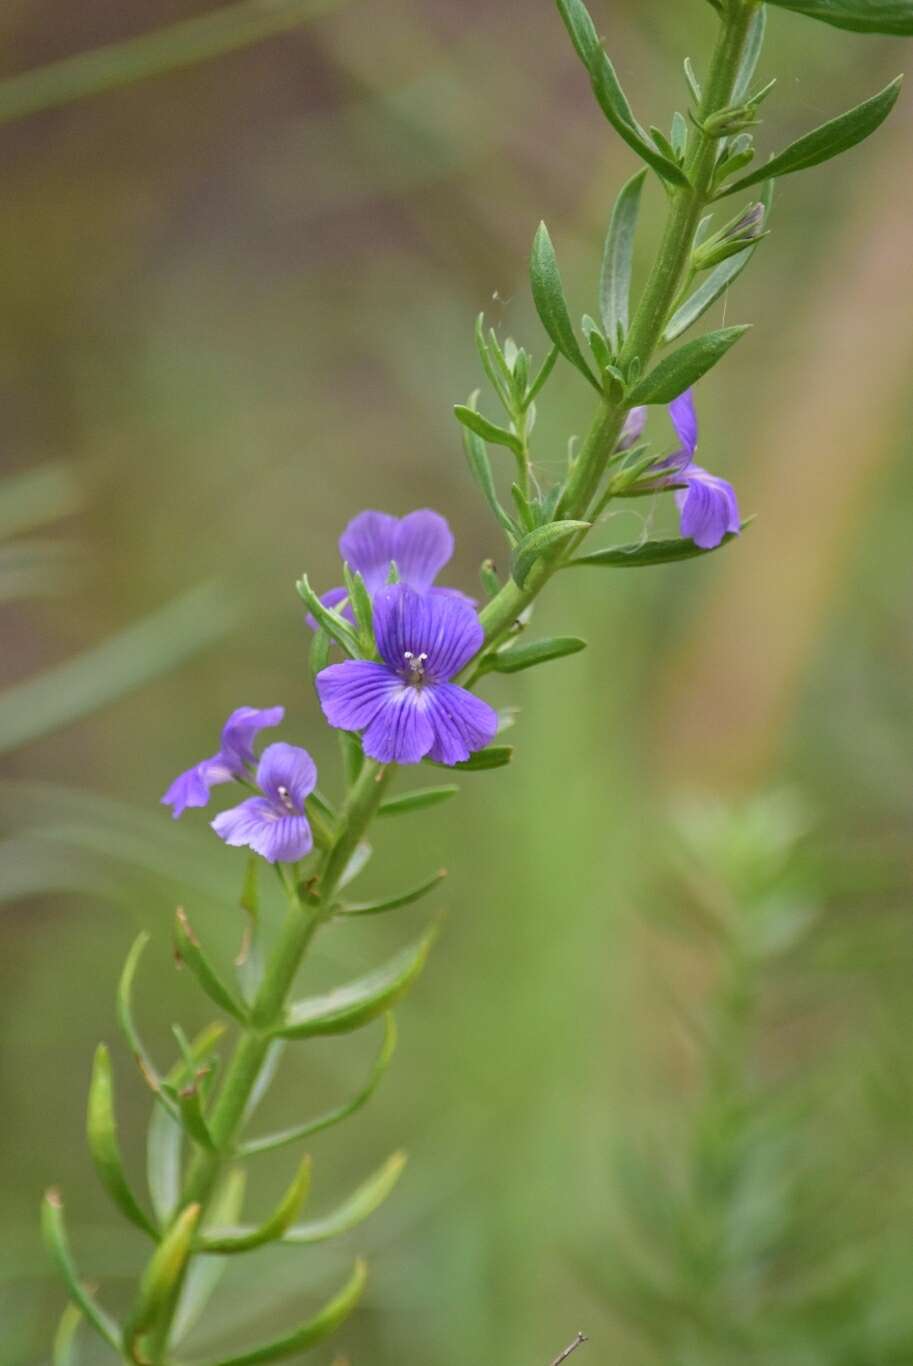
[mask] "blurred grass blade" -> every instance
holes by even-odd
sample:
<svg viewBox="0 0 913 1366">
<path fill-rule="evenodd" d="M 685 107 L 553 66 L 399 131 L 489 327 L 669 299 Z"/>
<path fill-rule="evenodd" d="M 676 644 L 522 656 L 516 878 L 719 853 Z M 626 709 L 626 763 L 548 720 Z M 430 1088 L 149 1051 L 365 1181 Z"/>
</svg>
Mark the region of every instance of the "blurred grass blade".
<svg viewBox="0 0 913 1366">
<path fill-rule="evenodd" d="M 174 1326 L 170 1341 L 176 1343 L 186 1336 L 198 1321 L 222 1278 L 228 1265 L 225 1257 L 199 1255 L 194 1257 L 188 1269 L 175 1317 Z M 238 1223 L 242 1210 L 246 1184 L 245 1173 L 239 1168 L 234 1168 L 229 1173 L 224 1185 L 211 1204 L 208 1221 L 213 1226 Z"/>
<path fill-rule="evenodd" d="M 370 1216 L 386 1199 L 398 1181 L 406 1164 L 407 1156 L 404 1151 L 397 1151 L 342 1204 L 328 1216 L 292 1227 L 285 1233 L 282 1242 L 294 1244 L 311 1244 L 331 1239 L 357 1226 Z"/>
<path fill-rule="evenodd" d="M 77 1366 L 77 1355 L 75 1345 L 75 1337 L 83 1318 L 82 1309 L 71 1303 L 64 1311 L 55 1334 L 52 1350 L 52 1366 Z"/>
<path fill-rule="evenodd" d="M 137 1201 L 126 1179 L 119 1144 L 114 1099 L 112 1070 L 109 1051 L 104 1044 L 99 1044 L 95 1056 L 89 1094 L 87 1117 L 87 1135 L 89 1148 L 101 1182 L 127 1219 L 154 1238 L 158 1236 L 156 1228 Z"/>
<path fill-rule="evenodd" d="M 366 1265 L 360 1258 L 356 1263 L 351 1277 L 339 1293 L 323 1307 L 317 1315 L 286 1335 L 260 1347 L 230 1358 L 220 1357 L 212 1366 L 258 1366 L 293 1356 L 312 1347 L 334 1332 L 353 1310 L 362 1293 L 366 1278 Z"/>
<path fill-rule="evenodd" d="M 223 587 L 212 581 L 196 586 L 96 647 L 7 689 L 0 697 L 0 755 L 77 721 L 168 671 L 227 634 L 239 621 L 239 608 Z"/>
<path fill-rule="evenodd" d="M 47 1246 L 68 1288 L 71 1298 L 80 1309 L 84 1317 L 110 1346 L 120 1353 L 122 1340 L 118 1324 L 97 1303 L 80 1281 L 69 1247 L 63 1220 L 63 1208 L 59 1193 L 53 1189 L 46 1193 L 42 1208 L 42 1229 Z"/>
<path fill-rule="evenodd" d="M 422 970 L 439 928 L 435 926 L 417 941 L 402 950 L 381 967 L 324 995 L 313 997 L 291 1005 L 277 1033 L 287 1038 L 303 1038 L 313 1035 L 342 1033 L 357 1029 L 388 1009 L 405 993 Z"/>
<path fill-rule="evenodd" d="M 78 564 L 77 547 L 64 541 L 30 539 L 0 546 L 0 602 L 8 602 L 41 596 L 62 594 L 75 587 L 78 580 Z"/>
<path fill-rule="evenodd" d="M 305 1155 L 300 1162 L 294 1178 L 274 1211 L 262 1224 L 248 1228 L 233 1227 L 225 1228 L 213 1228 L 198 1239 L 198 1249 L 205 1253 L 224 1255 L 243 1253 L 281 1239 L 294 1222 L 309 1192 L 311 1179 L 311 1159 Z"/>
<path fill-rule="evenodd" d="M 392 1058 L 396 1043 L 395 1017 L 391 1011 L 385 1015 L 385 1029 L 382 1043 L 367 1083 L 351 1100 L 342 1105 L 300 1125 L 243 1144 L 238 1150 L 238 1156 L 243 1158 L 274 1150 L 301 1140 L 315 1133 L 332 1126 L 359 1110 L 368 1100 L 378 1085 Z"/>
<path fill-rule="evenodd" d="M 55 522 L 78 511 L 82 505 L 82 494 L 79 485 L 67 466 L 60 462 L 48 462 L 32 470 L 5 478 L 0 485 L 0 541 L 30 531 L 36 527 Z"/>
<path fill-rule="evenodd" d="M 340 0 L 242 0 L 205 15 L 183 21 L 137 37 L 72 56 L 0 81 L 0 124 L 109 90 L 185 68 L 251 45 L 336 9 Z"/>
</svg>

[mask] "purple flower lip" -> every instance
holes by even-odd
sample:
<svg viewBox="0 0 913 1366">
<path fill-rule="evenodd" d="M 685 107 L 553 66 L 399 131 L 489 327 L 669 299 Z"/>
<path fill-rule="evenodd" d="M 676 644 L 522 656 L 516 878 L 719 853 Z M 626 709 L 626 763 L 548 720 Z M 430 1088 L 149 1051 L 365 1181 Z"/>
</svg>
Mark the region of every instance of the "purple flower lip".
<svg viewBox="0 0 913 1366">
<path fill-rule="evenodd" d="M 742 527 L 737 497 L 732 485 L 695 463 L 694 458 L 698 447 L 699 427 L 692 392 L 690 388 L 671 403 L 667 409 L 681 444 L 679 449 L 655 465 L 643 487 L 658 490 L 673 489 L 680 516 L 681 535 L 703 549 L 714 549 L 729 535 L 738 534 Z M 631 409 L 622 437 L 630 424 L 639 437 L 645 421 L 645 410 Z"/>
<path fill-rule="evenodd" d="M 306 750 L 284 743 L 274 743 L 264 750 L 257 769 L 256 782 L 263 795 L 249 798 L 215 817 L 210 825 L 228 845 L 248 847 L 272 863 L 293 863 L 304 857 L 313 847 L 312 831 L 306 815 L 305 802 L 316 786 L 317 773 L 315 764 Z"/>
<path fill-rule="evenodd" d="M 241 778 L 257 763 L 252 745 L 260 730 L 279 725 L 285 716 L 282 706 L 265 709 L 246 707 L 237 708 L 230 716 L 222 729 L 220 750 L 214 755 L 203 760 L 177 777 L 161 799 L 162 803 L 171 806 L 174 820 L 179 818 L 186 809 L 207 806 L 212 786 Z"/>
<path fill-rule="evenodd" d="M 445 517 L 429 509 L 419 509 L 400 518 L 374 510 L 365 510 L 348 523 L 339 540 L 340 555 L 353 573 L 360 573 L 368 593 L 372 598 L 388 584 L 391 566 L 395 564 L 399 581 L 418 591 L 446 594 L 462 598 L 458 590 L 434 587 L 435 578 L 453 556 L 454 538 Z M 328 591 L 321 599 L 327 607 L 336 607 L 347 596 L 345 588 L 337 587 Z M 342 611 L 347 620 L 354 620 L 349 604 Z M 316 630 L 316 622 L 309 615 L 308 624 Z"/>
<path fill-rule="evenodd" d="M 444 765 L 458 764 L 489 743 L 497 731 L 497 715 L 486 702 L 450 681 L 479 650 L 485 637 L 473 606 L 455 596 L 418 592 L 403 582 L 378 591 L 374 600 L 374 627 L 381 661 L 351 660 L 323 669 L 315 681 L 326 720 L 339 729 L 362 732 L 364 753 L 382 763 L 415 764 L 427 756 Z"/>
</svg>

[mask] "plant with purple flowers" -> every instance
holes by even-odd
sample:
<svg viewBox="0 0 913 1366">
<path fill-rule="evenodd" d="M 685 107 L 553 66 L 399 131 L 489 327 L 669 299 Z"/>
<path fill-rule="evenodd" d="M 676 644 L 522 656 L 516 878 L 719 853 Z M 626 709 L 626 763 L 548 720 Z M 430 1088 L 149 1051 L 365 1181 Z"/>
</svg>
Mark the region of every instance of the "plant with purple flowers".
<svg viewBox="0 0 913 1366">
<path fill-rule="evenodd" d="M 309 1186 L 310 1166 L 304 1157 L 279 1205 L 265 1217 L 242 1223 L 246 1158 L 297 1143 L 362 1107 L 390 1061 L 394 1039 L 392 1007 L 422 971 L 433 939 L 433 928 L 374 971 L 325 994 L 291 1001 L 297 971 L 317 931 L 336 918 L 392 911 L 433 892 L 441 874 L 373 902 L 349 902 L 346 891 L 369 857 L 365 835 L 375 815 L 408 814 L 454 795 L 454 783 L 386 795 L 400 768 L 425 763 L 463 771 L 497 768 L 511 761 L 511 748 L 494 742 L 500 717 L 473 689 L 490 672 L 510 674 L 570 655 L 586 644 L 575 636 L 525 640 L 534 602 L 550 579 L 569 568 L 637 568 L 701 557 L 732 541 L 744 527 L 733 486 L 696 463 L 698 432 L 692 389 L 747 331 L 728 326 L 677 342 L 730 287 L 768 234 L 773 180 L 828 160 L 875 132 L 898 98 L 898 82 L 751 170 L 758 111 L 773 85 L 754 86 L 767 20 L 762 0 L 709 0 L 719 17 L 718 41 L 703 82 L 685 61 L 689 114 L 676 113 L 668 135 L 638 123 L 582 0 L 556 1 L 605 118 L 645 165 L 621 190 L 610 218 L 595 311 L 574 328 L 548 229 L 540 224 L 530 262 L 532 296 L 551 346 L 537 370 L 527 350 L 476 325 L 476 348 L 502 418 L 482 415 L 478 391 L 456 409 L 471 473 L 506 544 L 509 577 L 500 578 L 491 559 L 481 566 L 483 604 L 435 581 L 452 556 L 453 538 L 445 518 L 425 508 L 399 518 L 369 510 L 352 520 L 340 539 L 343 585 L 320 594 L 305 576 L 296 584 L 313 626 L 309 662 L 323 716 L 340 734 L 344 788 L 334 803 L 318 790 L 316 767 L 306 751 L 284 741 L 267 745 L 258 762 L 252 745 L 260 731 L 283 721 L 283 708 L 238 708 L 224 726 L 219 751 L 177 777 L 163 797 L 175 816 L 209 803 L 214 786 L 234 781 L 249 793 L 210 822 L 224 843 L 248 849 L 242 899 L 253 929 L 235 981 L 212 960 L 180 909 L 174 927 L 176 955 L 240 1032 L 234 1051 L 214 1085 L 218 1025 L 191 1041 L 176 1027 L 179 1056 L 167 1072 L 158 1071 L 134 1023 L 130 997 L 143 938 L 128 957 L 119 992 L 118 1016 L 154 1101 L 149 1140 L 150 1202 L 135 1195 L 120 1158 L 108 1053 L 99 1048 L 90 1089 L 87 1138 L 101 1181 L 116 1205 L 154 1245 L 126 1322 L 116 1322 L 77 1276 L 67 1242 L 60 1199 L 53 1191 L 43 1205 L 46 1237 L 80 1315 L 123 1361 L 145 1366 L 175 1366 L 183 1336 L 205 1307 L 227 1258 L 273 1243 L 294 1246 L 333 1236 L 366 1218 L 390 1192 L 403 1166 L 396 1153 L 340 1208 L 324 1220 L 296 1223 Z M 343 1106 L 275 1134 L 249 1139 L 245 1129 L 273 1073 L 282 1041 L 354 1031 L 383 1017 L 381 1048 L 364 1089 Z M 555 478 L 536 462 L 532 445 L 537 403 L 560 357 L 576 370 L 598 398 L 590 430 Z M 248 1366 L 293 1357 L 326 1338 L 345 1318 L 360 1297 L 366 1271 L 360 1260 L 340 1292 L 295 1330 L 240 1355 L 229 1346 L 212 1366 Z M 615 499 L 659 499 L 673 491 L 679 509 L 680 536 L 580 550 Z M 772 5 L 850 30 L 913 33 L 913 0 L 769 0 Z M 632 285 L 633 249 L 645 177 L 652 169 L 667 193 L 667 222 L 656 260 L 635 300 Z M 262 952 L 258 876 L 265 863 L 274 867 L 288 906 L 267 955 Z M 649 407 L 667 407 L 681 445 L 672 455 L 655 454 L 644 439 Z M 763 186 L 732 219 L 714 230 L 712 218 L 719 199 Z M 508 450 L 516 469 L 507 499 L 488 448 Z"/>
</svg>

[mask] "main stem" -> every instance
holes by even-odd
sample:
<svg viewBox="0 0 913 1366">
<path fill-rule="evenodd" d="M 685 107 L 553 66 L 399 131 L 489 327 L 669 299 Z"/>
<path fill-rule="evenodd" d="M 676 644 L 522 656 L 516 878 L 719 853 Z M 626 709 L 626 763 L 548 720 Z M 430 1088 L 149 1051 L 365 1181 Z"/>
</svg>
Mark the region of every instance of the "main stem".
<svg viewBox="0 0 913 1366">
<path fill-rule="evenodd" d="M 181 1204 L 209 1202 L 226 1153 L 230 1153 L 301 962 L 315 932 L 329 913 L 345 867 L 375 814 L 392 772 L 367 759 L 343 807 L 338 834 L 319 866 L 314 900 L 292 899 L 252 1009 L 251 1024 L 239 1040 L 208 1122 L 218 1153 L 198 1151 L 187 1175 Z M 670 210 L 658 256 L 647 281 L 619 360 L 624 372 L 636 358 L 645 370 L 657 346 L 687 272 L 696 227 L 709 201 L 718 142 L 697 129 L 685 168 L 690 185 L 670 190 Z M 566 480 L 556 513 L 561 519 L 584 520 L 618 441 L 627 411 L 623 402 L 602 403 Z M 730 105 L 750 25 L 759 0 L 730 0 L 729 12 L 723 17 L 700 112 L 701 121 Z M 522 589 L 511 579 L 480 612 L 487 648 L 500 641 L 583 537 L 579 537 L 558 556 L 537 562 Z M 169 1335 L 178 1298 L 177 1291 L 159 1321 L 150 1344 L 154 1366 L 164 1366 Z M 475 667 L 472 661 L 461 675 L 466 678 Z"/>
</svg>

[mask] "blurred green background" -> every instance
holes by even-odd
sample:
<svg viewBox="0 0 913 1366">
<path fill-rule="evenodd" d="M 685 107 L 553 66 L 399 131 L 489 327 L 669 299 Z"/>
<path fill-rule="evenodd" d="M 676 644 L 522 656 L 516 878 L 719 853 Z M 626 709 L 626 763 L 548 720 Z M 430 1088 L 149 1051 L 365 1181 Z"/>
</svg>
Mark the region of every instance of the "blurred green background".
<svg viewBox="0 0 913 1366">
<path fill-rule="evenodd" d="M 520 706 L 510 770 L 467 777 L 460 802 L 378 830 L 364 893 L 410 884 L 446 864 L 447 931 L 400 1017 L 400 1051 L 368 1111 L 315 1140 L 314 1210 L 327 1209 L 399 1145 L 411 1161 L 392 1200 L 340 1247 L 263 1251 L 232 1268 L 194 1347 L 203 1359 L 297 1319 L 363 1249 L 373 1265 L 367 1300 L 338 1340 L 352 1362 L 543 1366 L 583 1327 L 591 1362 L 898 1366 L 913 1361 L 909 887 L 911 806 L 910 368 L 913 357 L 911 102 L 908 95 L 877 139 L 839 162 L 781 185 L 771 239 L 714 317 L 757 325 L 699 392 L 704 464 L 734 480 L 753 530 L 718 558 L 636 574 L 582 573 L 555 582 L 536 612 L 537 627 L 586 635 L 586 653 L 489 688 L 493 700 Z M 0 366 L 4 419 L 0 516 L 2 833 L 0 1357 L 6 1366 L 44 1362 L 64 1298 L 36 1235 L 41 1190 L 63 1186 L 81 1267 L 118 1307 L 147 1250 L 116 1218 L 94 1178 L 83 1140 L 84 1096 L 96 1039 L 113 1043 L 129 1162 L 138 1179 L 148 1099 L 116 1034 L 113 999 L 118 969 L 139 927 L 154 934 L 137 990 L 145 1029 L 163 1051 L 174 1019 L 198 1028 L 209 1016 L 169 957 L 170 918 L 179 899 L 227 960 L 241 935 L 241 854 L 222 849 L 200 816 L 174 826 L 157 801 L 173 774 L 209 751 L 233 706 L 286 704 L 284 736 L 316 754 L 327 790 L 337 790 L 336 751 L 311 694 L 296 576 L 337 583 L 336 535 L 361 507 L 441 509 L 459 539 L 447 581 L 474 592 L 478 561 L 502 548 L 467 475 L 451 407 L 478 383 L 471 331 L 476 312 L 543 355 L 524 275 L 536 222 L 547 218 L 577 312 L 592 310 L 601 239 L 613 197 L 633 160 L 602 122 L 549 0 L 341 0 L 315 22 L 223 59 L 11 124 L 0 131 Z M 865 97 L 904 66 L 903 47 L 775 13 L 761 75 L 780 78 L 759 137 L 763 153 Z M 681 58 L 705 64 L 714 14 L 701 0 L 594 0 L 593 11 L 641 119 L 665 126 L 685 98 Z M 0 24 L 10 74 L 203 11 L 179 0 L 43 2 L 6 5 Z M 373 1041 L 361 1036 L 290 1051 L 259 1125 L 290 1123 L 347 1094 L 365 1073 Z M 426 905 L 326 931 L 308 973 L 322 981 L 376 962 L 424 923 Z M 557 474 L 568 435 L 586 429 L 592 396 L 565 366 L 546 390 L 537 433 L 542 470 Z M 668 508 L 636 504 L 596 533 L 606 545 L 674 524 Z M 280 1153 L 255 1178 L 255 1203 L 286 1183 L 292 1157 Z M 657 239 L 662 193 L 649 190 L 640 265 Z M 109 1359 L 86 1338 L 84 1363 Z"/>
</svg>

